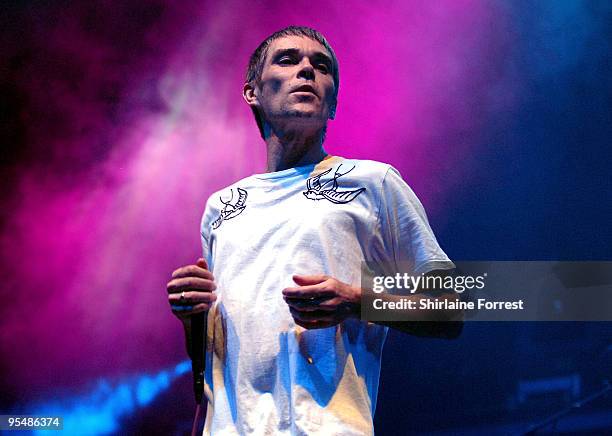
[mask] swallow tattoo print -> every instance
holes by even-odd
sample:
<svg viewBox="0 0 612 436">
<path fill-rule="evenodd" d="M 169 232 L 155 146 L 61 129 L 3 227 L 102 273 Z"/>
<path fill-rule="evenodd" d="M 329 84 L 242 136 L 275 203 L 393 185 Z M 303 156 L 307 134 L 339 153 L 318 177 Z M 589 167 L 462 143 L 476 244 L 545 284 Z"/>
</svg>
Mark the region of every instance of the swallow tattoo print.
<svg viewBox="0 0 612 436">
<path fill-rule="evenodd" d="M 339 190 L 338 179 L 352 171 L 356 167 L 354 166 L 345 172 L 341 172 L 342 164 L 340 164 L 336 169 L 332 178 L 321 183 L 321 178 L 332 171 L 332 168 L 329 169 L 314 177 L 310 177 L 307 181 L 307 190 L 303 192 L 304 196 L 309 199 L 315 201 L 324 199 L 336 204 L 343 204 L 351 202 L 353 200 L 367 188 L 364 187 L 353 190 Z"/>
<path fill-rule="evenodd" d="M 212 223 L 212 228 L 217 229 L 221 225 L 223 221 L 228 220 L 234 218 L 242 213 L 246 207 L 246 201 L 248 194 L 246 190 L 241 188 L 236 188 L 238 193 L 238 197 L 234 203 L 234 190 L 230 189 L 231 198 L 226 202 L 222 197 L 219 197 L 220 201 L 224 204 L 224 206 L 220 213 L 219 217 Z"/>
</svg>

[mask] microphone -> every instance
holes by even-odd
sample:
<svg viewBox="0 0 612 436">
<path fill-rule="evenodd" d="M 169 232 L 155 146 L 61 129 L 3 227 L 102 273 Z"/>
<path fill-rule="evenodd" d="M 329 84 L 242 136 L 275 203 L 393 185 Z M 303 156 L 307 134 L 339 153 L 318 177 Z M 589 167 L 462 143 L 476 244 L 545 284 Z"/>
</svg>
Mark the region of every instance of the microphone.
<svg viewBox="0 0 612 436">
<path fill-rule="evenodd" d="M 205 332 L 207 328 L 207 316 L 208 312 L 202 312 L 191 316 L 191 325 L 190 338 L 187 339 L 190 343 L 193 380 L 193 385 L 196 404 L 200 405 L 202 401 L 204 388 L 205 354 Z"/>
<path fill-rule="evenodd" d="M 187 336 L 188 347 L 191 352 L 191 357 L 193 380 L 193 386 L 196 403 L 196 408 L 192 428 L 191 436 L 197 436 L 201 433 L 199 423 L 201 412 L 201 403 L 203 398 L 204 386 L 205 358 L 205 336 L 207 328 L 207 317 L 208 311 L 191 315 L 191 328 Z"/>
<path fill-rule="evenodd" d="M 208 311 L 198 313 L 190 316 L 191 327 L 187 334 L 187 341 L 191 359 L 192 367 L 194 396 L 196 401 L 196 408 L 195 415 L 192 427 L 192 436 L 197 436 L 199 432 L 199 418 L 201 414 L 201 405 L 203 397 L 204 389 L 205 357 L 207 321 Z M 208 269 L 207 261 L 201 257 L 195 264 L 201 268 Z"/>
</svg>

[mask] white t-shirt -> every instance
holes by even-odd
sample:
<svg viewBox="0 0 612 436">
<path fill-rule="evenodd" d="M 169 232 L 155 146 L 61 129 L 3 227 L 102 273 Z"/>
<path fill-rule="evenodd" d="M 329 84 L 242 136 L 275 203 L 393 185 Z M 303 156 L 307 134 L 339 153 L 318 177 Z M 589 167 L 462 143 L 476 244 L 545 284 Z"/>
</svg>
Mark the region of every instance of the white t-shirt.
<svg viewBox="0 0 612 436">
<path fill-rule="evenodd" d="M 438 245 L 420 201 L 393 167 L 379 162 L 332 157 L 317 164 L 250 176 L 212 195 L 207 202 L 201 225 L 203 251 L 217 284 L 217 299 L 208 316 L 205 393 L 209 401 L 204 434 L 373 435 L 373 418 L 377 396 L 382 348 L 387 332 L 386 327 L 354 319 L 347 320 L 334 327 L 308 330 L 296 325 L 282 296 L 282 289 L 295 285 L 292 274 L 324 274 L 353 285 L 360 285 L 361 261 L 387 262 L 406 261 L 412 263 L 415 273 L 451 268 L 453 264 Z"/>
</svg>

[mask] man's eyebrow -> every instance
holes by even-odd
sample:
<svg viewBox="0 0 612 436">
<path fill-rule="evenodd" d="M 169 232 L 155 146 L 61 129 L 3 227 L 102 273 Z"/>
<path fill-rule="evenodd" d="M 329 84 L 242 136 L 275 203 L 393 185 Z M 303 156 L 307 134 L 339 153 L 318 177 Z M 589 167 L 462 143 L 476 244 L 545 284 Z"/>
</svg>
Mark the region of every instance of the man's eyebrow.
<svg viewBox="0 0 612 436">
<path fill-rule="evenodd" d="M 284 49 L 278 49 L 273 53 L 273 57 L 277 57 L 281 55 L 290 54 L 297 54 L 299 53 L 299 49 L 295 48 L 286 48 Z"/>
<path fill-rule="evenodd" d="M 301 51 L 297 48 L 285 48 L 283 49 L 277 49 L 272 55 L 272 59 L 277 59 L 284 55 L 298 55 Z M 312 57 L 316 59 L 321 59 L 328 63 L 331 67 L 332 63 L 331 57 L 322 52 L 315 52 Z"/>
<path fill-rule="evenodd" d="M 324 53 L 322 52 L 317 52 L 314 54 L 314 58 L 319 59 L 321 59 L 327 63 L 328 63 L 330 67 L 332 65 L 332 61 L 330 57 Z"/>
</svg>

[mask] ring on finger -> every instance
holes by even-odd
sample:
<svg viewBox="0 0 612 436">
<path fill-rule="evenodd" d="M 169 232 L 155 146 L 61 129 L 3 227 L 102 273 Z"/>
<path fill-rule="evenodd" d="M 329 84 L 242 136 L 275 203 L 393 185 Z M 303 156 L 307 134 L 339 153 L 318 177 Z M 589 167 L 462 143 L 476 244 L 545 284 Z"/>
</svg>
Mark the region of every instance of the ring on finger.
<svg viewBox="0 0 612 436">
<path fill-rule="evenodd" d="M 182 291 L 180 297 L 180 301 L 183 302 L 184 302 L 186 298 L 185 297 L 185 291 Z"/>
</svg>

